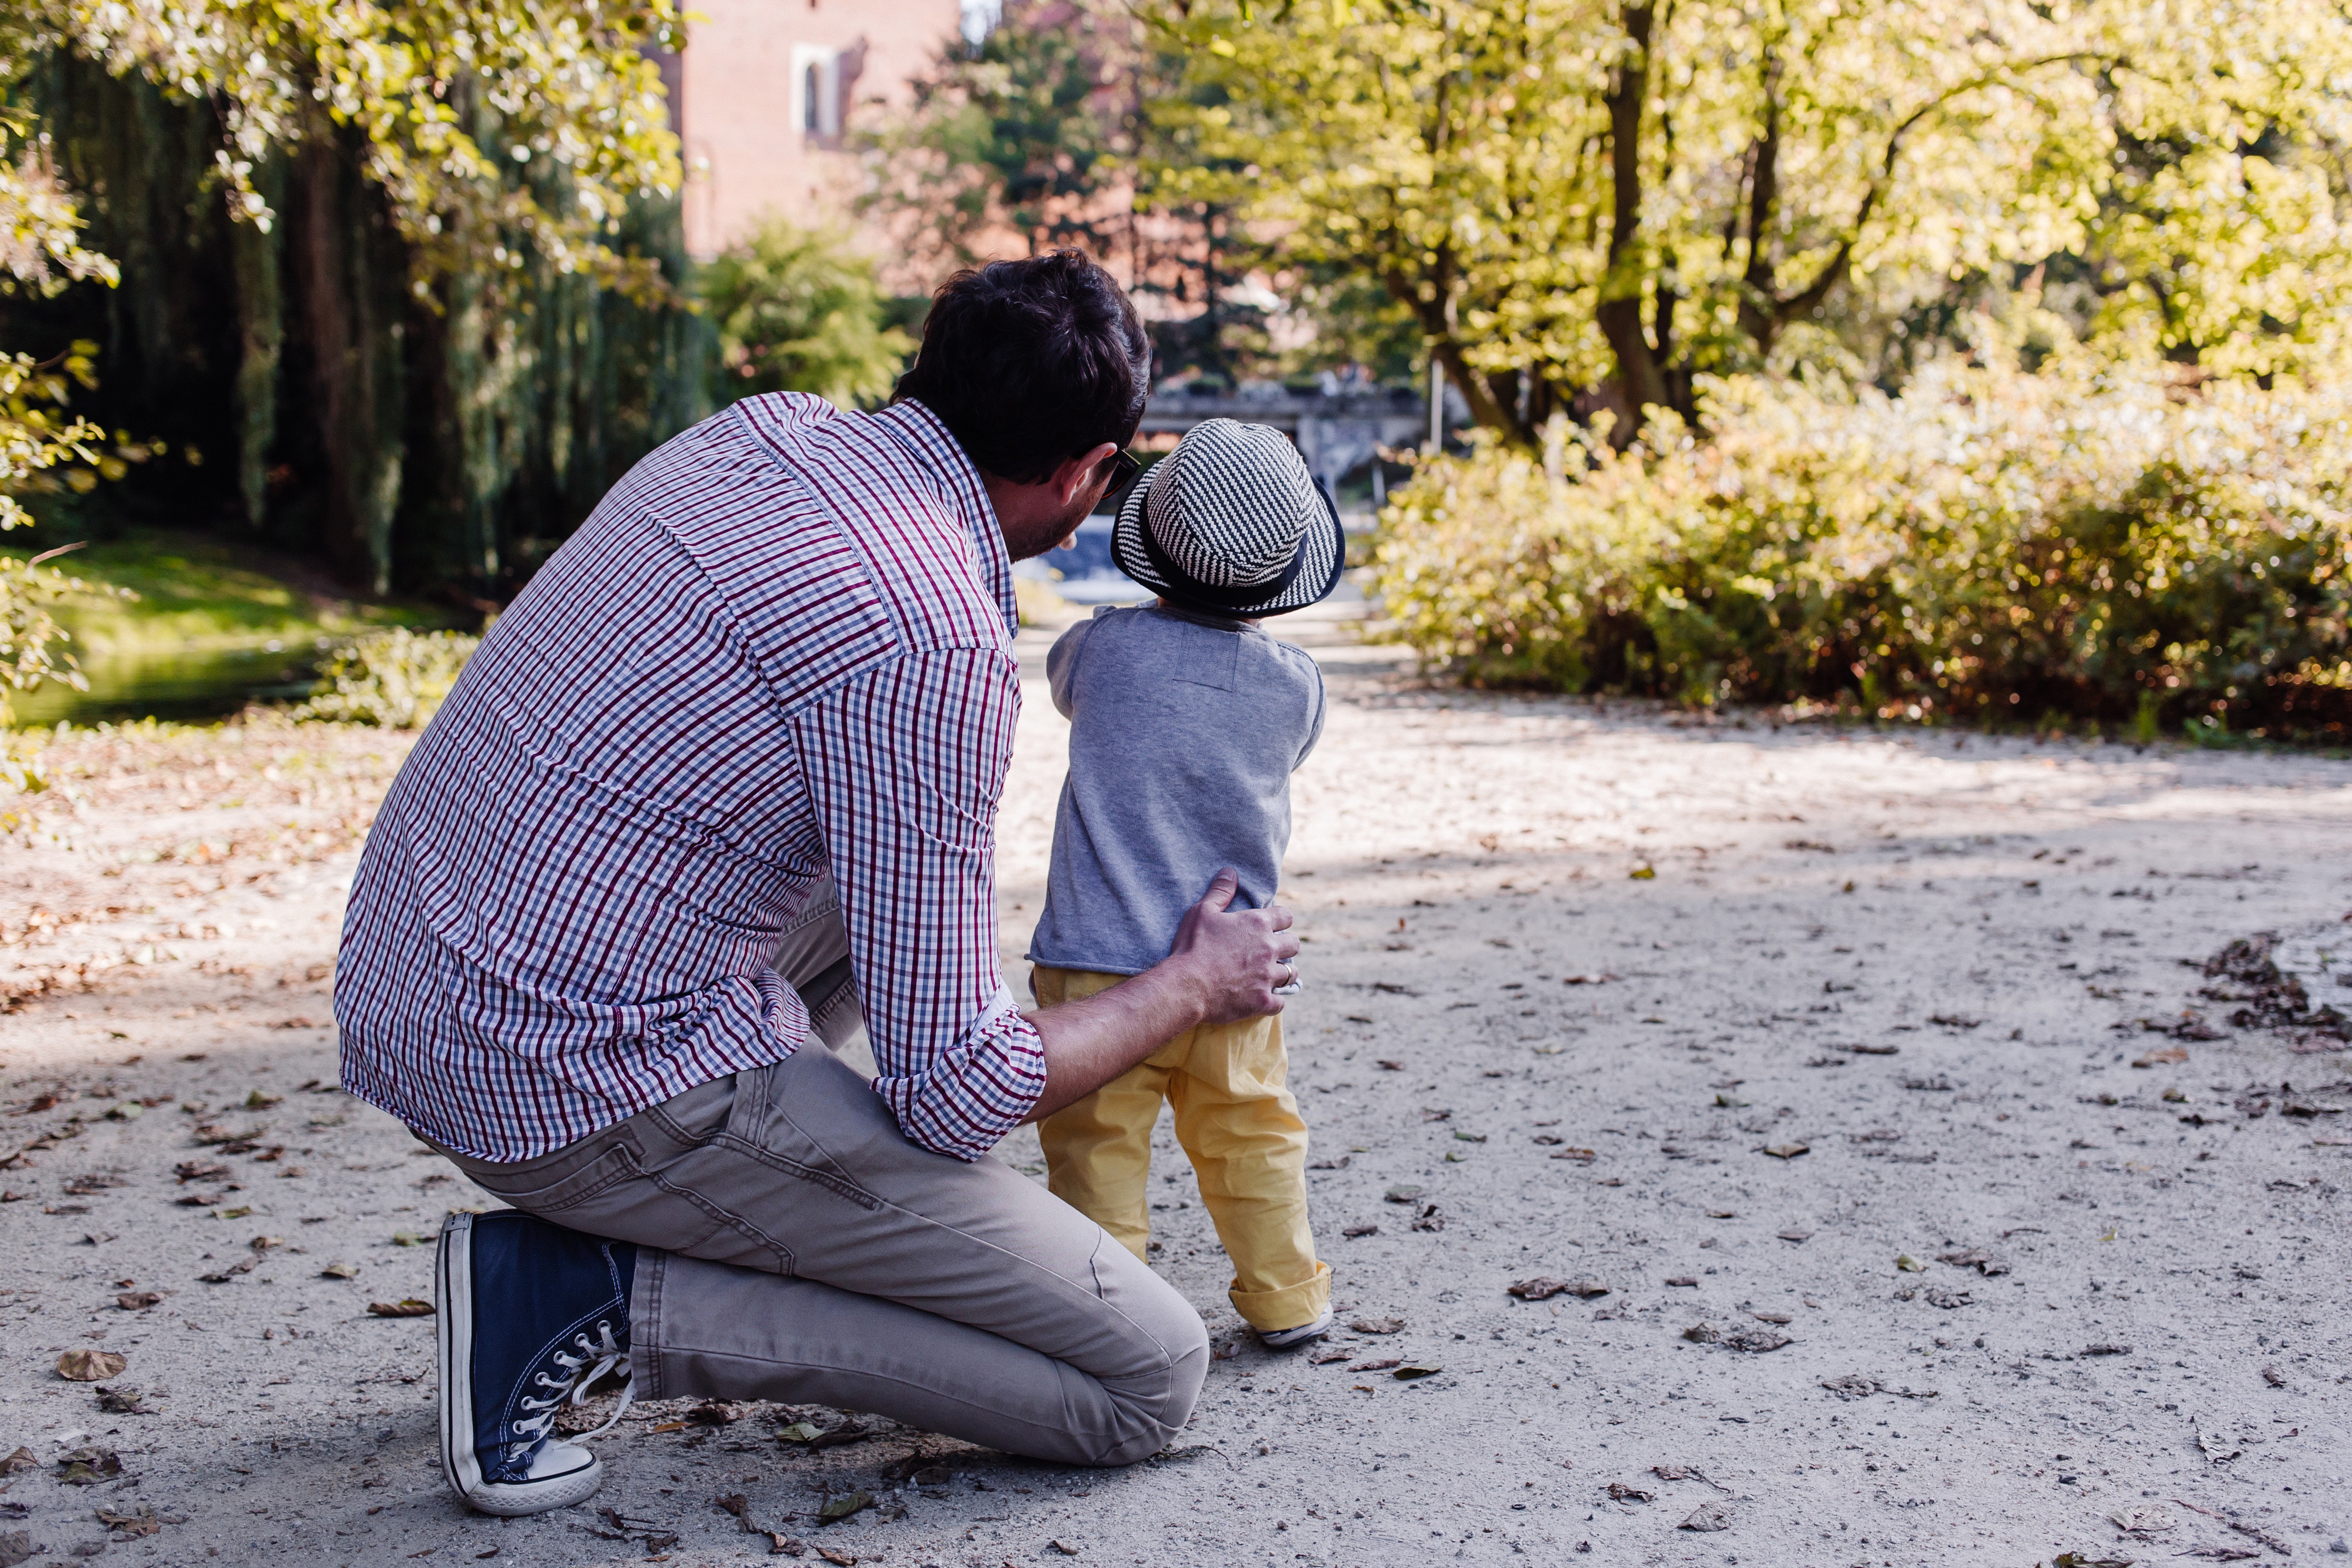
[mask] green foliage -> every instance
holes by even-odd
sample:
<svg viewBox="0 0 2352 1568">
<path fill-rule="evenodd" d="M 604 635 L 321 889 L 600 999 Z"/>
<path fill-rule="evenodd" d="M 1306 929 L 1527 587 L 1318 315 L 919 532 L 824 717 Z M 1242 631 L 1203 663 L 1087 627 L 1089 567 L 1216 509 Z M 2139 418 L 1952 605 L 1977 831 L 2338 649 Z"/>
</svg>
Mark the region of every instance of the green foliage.
<svg viewBox="0 0 2352 1568">
<path fill-rule="evenodd" d="M 2158 716 L 2223 730 L 2342 737 L 2352 721 L 2352 393 L 2342 387 L 2164 379 L 2153 364 L 2108 370 L 2071 347 L 2032 374 L 1994 346 L 1977 365 L 1948 358 L 1927 364 L 1905 396 L 1843 400 L 1746 377 L 1709 383 L 1701 406 L 1713 439 L 1700 442 L 1669 414 L 1627 453 L 1556 430 L 1554 476 L 1534 457 L 1496 444 L 1427 465 L 1385 513 L 1375 563 L 1398 639 L 1476 681 L 1636 690 L 1685 700 L 1856 700 L 1870 715 L 1938 720 L 2064 714 L 2152 726 Z"/>
<path fill-rule="evenodd" d="M 781 217 L 770 217 L 751 237 L 733 245 L 699 273 L 697 287 L 716 324 L 719 353 L 712 387 L 714 402 L 721 403 L 755 393 L 782 391 L 813 392 L 838 404 L 872 406 L 886 399 L 917 342 L 903 330 L 883 325 L 886 306 L 871 260 L 856 253 L 846 234 L 832 229 L 805 229 Z"/>
<path fill-rule="evenodd" d="M 1872 380 L 1909 360 L 1909 337 L 2041 266 L 2085 334 L 2127 356 L 2152 340 L 2169 357 L 2228 373 L 2270 374 L 2325 366 L 2342 350 L 2352 290 L 2352 177 L 2345 162 L 2352 14 L 2297 0 L 2198 5 L 2182 0 L 1846 0 L 1809 7 L 1640 0 L 1361 0 L 1265 7 L 1245 0 L 1196 0 L 1152 8 L 1160 47 L 1185 57 L 1193 89 L 1156 104 L 1157 119 L 1193 156 L 1158 172 L 1161 194 L 1239 203 L 1284 264 L 1360 278 L 1408 307 L 1481 424 L 1528 445 L 1554 409 L 1599 395 L 1617 408 L 1622 442 L 1654 405 L 1693 413 L 1698 376 L 1734 372 Z"/>
<path fill-rule="evenodd" d="M 935 270 L 983 259 L 1010 236 L 1029 252 L 1074 246 L 1100 256 L 1110 253 L 1131 225 L 1132 176 L 1141 118 L 1133 75 L 1139 64 L 1137 26 L 1123 12 L 1096 4 L 1051 5 L 1013 0 L 981 40 L 951 40 L 930 69 L 914 79 L 910 110 L 874 134 L 868 150 L 875 184 L 867 204 L 894 227 L 915 260 Z"/>
<path fill-rule="evenodd" d="M 208 105 L 218 127 L 215 185 L 236 216 L 267 229 L 278 216 L 262 178 L 276 153 L 350 131 L 368 181 L 383 193 L 425 277 L 472 267 L 493 277 L 536 251 L 563 272 L 589 271 L 626 286 L 659 290 L 653 263 L 620 255 L 605 243 L 632 201 L 670 196 L 681 181 L 653 49 L 683 43 L 682 21 L 671 0 L 159 0 L 131 7 L 100 0 L 24 0 L 0 16 L 0 62 L 11 88 L 45 57 L 70 52 L 117 78 L 140 77 L 176 99 Z"/>
<path fill-rule="evenodd" d="M 479 645 L 480 638 L 455 632 L 414 632 L 404 628 L 393 628 L 355 637 L 331 656 L 323 669 L 320 690 L 291 712 L 294 718 L 415 729 L 427 724 L 455 685 L 467 660 Z"/>
</svg>

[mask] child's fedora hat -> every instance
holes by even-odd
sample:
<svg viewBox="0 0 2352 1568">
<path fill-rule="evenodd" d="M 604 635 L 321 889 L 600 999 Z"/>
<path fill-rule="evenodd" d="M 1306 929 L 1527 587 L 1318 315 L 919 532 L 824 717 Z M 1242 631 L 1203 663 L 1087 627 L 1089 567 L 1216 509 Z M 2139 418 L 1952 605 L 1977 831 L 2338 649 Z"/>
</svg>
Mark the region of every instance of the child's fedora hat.
<svg viewBox="0 0 2352 1568">
<path fill-rule="evenodd" d="M 1124 499 L 1116 519 L 1111 544 L 1114 561 L 1127 577 L 1183 606 L 1251 619 L 1298 610 L 1325 599 L 1337 585 L 1345 558 L 1345 536 L 1334 506 L 1315 482 L 1291 441 L 1273 427 L 1219 418 L 1198 424 Z"/>
</svg>

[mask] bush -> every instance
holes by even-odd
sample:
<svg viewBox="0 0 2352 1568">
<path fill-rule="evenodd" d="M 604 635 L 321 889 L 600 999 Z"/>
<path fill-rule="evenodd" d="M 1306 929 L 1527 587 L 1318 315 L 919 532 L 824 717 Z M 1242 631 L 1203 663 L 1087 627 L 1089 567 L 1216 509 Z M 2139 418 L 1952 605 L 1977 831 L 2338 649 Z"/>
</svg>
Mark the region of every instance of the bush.
<svg viewBox="0 0 2352 1568">
<path fill-rule="evenodd" d="M 885 311 L 873 262 L 854 252 L 846 236 L 835 231 L 805 229 L 774 217 L 747 239 L 731 246 L 700 272 L 697 287 L 717 326 L 720 361 L 714 374 L 713 396 L 720 405 L 751 394 L 782 391 L 814 392 L 838 405 L 876 404 L 887 397 L 916 343 L 907 333 L 884 324 Z"/>
<path fill-rule="evenodd" d="M 397 628 L 362 634 L 341 645 L 323 666 L 320 690 L 293 710 L 294 718 L 413 729 L 427 724 L 453 686 L 481 638 L 456 632 L 415 632 Z"/>
<path fill-rule="evenodd" d="M 2033 374 L 2004 360 L 1933 364 L 1898 398 L 1870 392 L 1848 402 L 1748 378 L 1714 382 L 1705 402 L 1706 440 L 1665 418 L 1623 455 L 1585 432 L 1556 449 L 1551 465 L 1495 445 L 1427 465 L 1383 515 L 1375 573 L 1399 640 L 1475 683 L 1643 692 L 1695 703 L 1851 698 L 1873 715 L 1946 717 L 2069 716 L 2136 727 L 2199 720 L 2200 729 L 2344 738 L 2352 727 L 2352 648 L 2347 635 L 2352 523 L 2352 391 L 2169 382 L 2157 366 L 2104 370 L 2064 351 Z"/>
</svg>

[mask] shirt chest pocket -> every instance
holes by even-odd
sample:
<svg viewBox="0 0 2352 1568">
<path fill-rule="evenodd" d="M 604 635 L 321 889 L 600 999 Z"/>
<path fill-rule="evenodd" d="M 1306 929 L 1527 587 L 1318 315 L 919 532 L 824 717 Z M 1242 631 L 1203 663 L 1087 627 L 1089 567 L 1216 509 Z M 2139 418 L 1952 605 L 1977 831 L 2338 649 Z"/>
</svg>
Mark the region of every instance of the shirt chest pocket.
<svg viewBox="0 0 2352 1568">
<path fill-rule="evenodd" d="M 1230 691 L 1235 688 L 1240 649 L 1238 637 L 1222 637 L 1216 644 L 1197 649 L 1186 649 L 1181 660 L 1173 664 L 1169 673 L 1174 679 L 1186 684 L 1219 690 Z"/>
</svg>

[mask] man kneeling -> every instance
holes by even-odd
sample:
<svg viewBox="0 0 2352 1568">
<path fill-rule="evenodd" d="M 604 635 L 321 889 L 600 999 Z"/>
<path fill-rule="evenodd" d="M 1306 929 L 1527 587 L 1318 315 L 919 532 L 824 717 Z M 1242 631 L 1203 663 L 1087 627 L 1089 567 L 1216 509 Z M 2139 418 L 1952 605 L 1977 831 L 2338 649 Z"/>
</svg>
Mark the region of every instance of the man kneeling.
<svg viewBox="0 0 2352 1568">
<path fill-rule="evenodd" d="M 1108 1466 L 1151 1454 L 1188 1420 L 1207 1367 L 1202 1323 L 1174 1291 L 1094 1224 L 987 1155 L 1012 1128 L 1078 1101 L 1186 1030 L 1274 1013 L 1297 946 L 1280 908 L 1229 910 L 1235 881 L 1220 874 L 1158 966 L 1106 993 L 1024 1016 L 1000 977 L 993 893 L 994 821 L 1020 704 L 1011 563 L 1054 548 L 1119 479 L 1148 390 L 1149 348 L 1133 310 L 1099 267 L 1062 253 L 961 274 L 940 292 L 893 405 L 864 415 L 797 393 L 750 398 L 671 441 L 632 470 L 502 615 L 386 796 L 352 890 L 335 992 L 345 1087 L 404 1121 L 513 1210 L 452 1218 L 439 1253 L 442 1444 L 449 1481 L 476 1508 L 517 1515 L 581 1501 L 600 1484 L 599 1461 L 551 1435 L 554 1415 L 607 1371 L 626 1375 L 634 1396 L 818 1402 L 861 1409 L 1025 1456 Z M 868 1081 L 814 1040 L 861 1009 L 878 1073 Z"/>
</svg>

